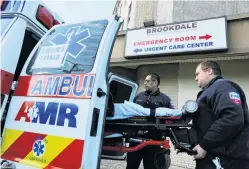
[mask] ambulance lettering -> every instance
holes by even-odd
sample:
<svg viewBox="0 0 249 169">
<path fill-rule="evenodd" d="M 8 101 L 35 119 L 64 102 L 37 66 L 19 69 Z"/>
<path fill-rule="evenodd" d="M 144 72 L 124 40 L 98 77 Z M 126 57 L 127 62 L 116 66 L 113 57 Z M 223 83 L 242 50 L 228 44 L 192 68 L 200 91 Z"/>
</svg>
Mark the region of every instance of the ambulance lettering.
<svg viewBox="0 0 249 169">
<path fill-rule="evenodd" d="M 76 117 L 75 117 L 79 110 L 78 106 L 72 103 L 63 103 L 49 102 L 46 106 L 46 102 L 39 102 L 27 101 L 22 104 L 22 105 L 18 113 L 15 118 L 16 121 L 22 121 L 34 123 L 44 124 L 60 126 L 65 126 L 65 122 L 67 121 L 68 123 L 68 127 L 76 128 L 77 126 Z"/>
<path fill-rule="evenodd" d="M 94 83 L 95 75 L 72 75 L 70 76 L 43 76 L 39 78 L 33 78 L 31 84 L 32 84 L 29 90 L 29 95 L 36 96 L 52 96 L 67 97 L 86 98 L 90 98 L 92 94 L 92 90 Z"/>
</svg>

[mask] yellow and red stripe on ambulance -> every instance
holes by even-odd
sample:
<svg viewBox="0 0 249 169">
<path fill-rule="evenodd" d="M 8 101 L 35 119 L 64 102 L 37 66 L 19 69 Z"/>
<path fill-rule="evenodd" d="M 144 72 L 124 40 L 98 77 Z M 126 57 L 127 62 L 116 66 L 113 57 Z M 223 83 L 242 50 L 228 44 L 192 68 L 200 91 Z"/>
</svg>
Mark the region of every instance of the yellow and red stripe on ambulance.
<svg viewBox="0 0 249 169">
<path fill-rule="evenodd" d="M 84 144 L 83 140 L 68 138 L 49 135 L 40 134 L 20 131 L 21 130 L 6 129 L 5 134 L 3 139 L 1 157 L 5 159 L 36 167 L 41 168 L 69 168 L 76 169 L 80 168 L 81 164 L 82 156 L 82 152 Z M 41 145 L 39 148 L 39 144 Z"/>
</svg>

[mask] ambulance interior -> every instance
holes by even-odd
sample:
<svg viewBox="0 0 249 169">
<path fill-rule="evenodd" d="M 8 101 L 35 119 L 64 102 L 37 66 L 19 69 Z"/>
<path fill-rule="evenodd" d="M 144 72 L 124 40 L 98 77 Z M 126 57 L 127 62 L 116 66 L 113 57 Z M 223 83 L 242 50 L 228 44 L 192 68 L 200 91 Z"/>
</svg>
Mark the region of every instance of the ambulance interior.
<svg viewBox="0 0 249 169">
<path fill-rule="evenodd" d="M 33 32 L 31 31 L 33 30 L 26 29 L 25 33 L 22 47 L 20 55 L 17 66 L 14 76 L 14 81 L 17 81 L 19 77 L 23 67 L 25 63 L 31 52 L 40 39 L 42 37 L 40 37 Z"/>
<path fill-rule="evenodd" d="M 117 79 L 109 82 L 109 95 L 108 106 L 106 114 L 106 118 L 104 134 L 103 143 L 102 158 L 121 160 L 124 160 L 126 157 L 126 153 L 129 152 L 137 151 L 145 146 L 150 145 L 164 147 L 165 151 L 169 149 L 169 145 L 166 144 L 165 140 L 169 138 L 172 143 L 179 152 L 195 153 L 191 149 L 194 145 L 194 140 L 192 139 L 188 129 L 192 124 L 188 124 L 190 120 L 190 116 L 165 116 L 157 117 L 149 115 L 150 116 L 136 116 L 129 118 L 110 120 L 110 117 L 115 117 L 115 105 L 127 101 L 133 101 L 136 91 L 136 89 L 131 85 L 123 83 Z M 154 131 L 159 133 L 162 138 L 161 140 L 144 139 L 143 134 L 149 131 Z M 129 147 L 129 142 L 136 142 L 140 145 L 133 147 Z"/>
<path fill-rule="evenodd" d="M 14 75 L 13 81 L 18 81 L 18 79 L 22 70 L 23 67 L 31 52 L 40 39 L 41 37 L 37 35 L 33 32 L 27 28 L 25 32 L 25 33 L 24 37 L 20 54 L 19 60 L 18 60 L 16 69 Z M 8 110 L 9 104 L 11 100 L 11 97 L 9 97 L 8 101 L 6 105 L 5 111 L 2 118 L 1 119 L 1 133 L 3 130 L 4 125 L 5 121 L 5 118 L 7 114 L 6 113 Z M 3 101 L 5 96 L 2 93 L 1 96 L 1 105 Z M 10 92 L 10 96 L 12 95 L 14 91 L 15 90 L 11 90 Z"/>
</svg>

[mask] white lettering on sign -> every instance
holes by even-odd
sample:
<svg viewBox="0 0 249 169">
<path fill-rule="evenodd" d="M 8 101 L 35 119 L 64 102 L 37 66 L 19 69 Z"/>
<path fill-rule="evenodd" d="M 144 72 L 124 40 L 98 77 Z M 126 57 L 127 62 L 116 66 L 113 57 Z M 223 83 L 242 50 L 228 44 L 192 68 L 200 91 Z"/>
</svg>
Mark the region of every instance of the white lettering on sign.
<svg viewBox="0 0 249 169">
<path fill-rule="evenodd" d="M 67 50 L 68 46 L 68 44 L 62 44 L 64 45 L 48 46 L 42 47 L 42 48 L 37 56 L 36 60 L 34 64 L 33 68 L 59 68 L 64 65 L 65 58 L 65 54 Z"/>
<path fill-rule="evenodd" d="M 162 26 L 132 30 L 128 31 L 126 36 L 125 57 L 130 58 L 138 56 L 143 57 L 143 56 L 147 57 L 149 55 L 166 54 L 179 53 L 199 51 L 218 50 L 223 50 L 227 49 L 226 23 L 226 18 L 224 17 L 213 19 L 182 23 L 173 24 Z"/>
</svg>

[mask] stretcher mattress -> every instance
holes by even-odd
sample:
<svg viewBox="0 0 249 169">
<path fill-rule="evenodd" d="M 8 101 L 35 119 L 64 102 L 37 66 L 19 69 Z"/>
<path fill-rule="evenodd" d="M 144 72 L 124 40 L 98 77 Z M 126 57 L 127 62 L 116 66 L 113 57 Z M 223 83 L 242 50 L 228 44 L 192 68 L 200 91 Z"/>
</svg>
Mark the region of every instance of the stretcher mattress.
<svg viewBox="0 0 249 169">
<path fill-rule="evenodd" d="M 124 103 L 115 103 L 114 106 L 114 112 L 115 112 L 113 117 L 106 117 L 106 120 L 118 120 L 130 118 L 135 117 L 147 117 L 151 116 L 158 117 L 174 117 L 179 116 L 180 118 L 183 114 L 183 111 L 175 109 L 163 108 L 164 107 L 156 108 L 152 114 L 152 110 L 148 108 L 144 108 L 141 106 L 135 103 L 127 101 L 124 101 Z"/>
</svg>

